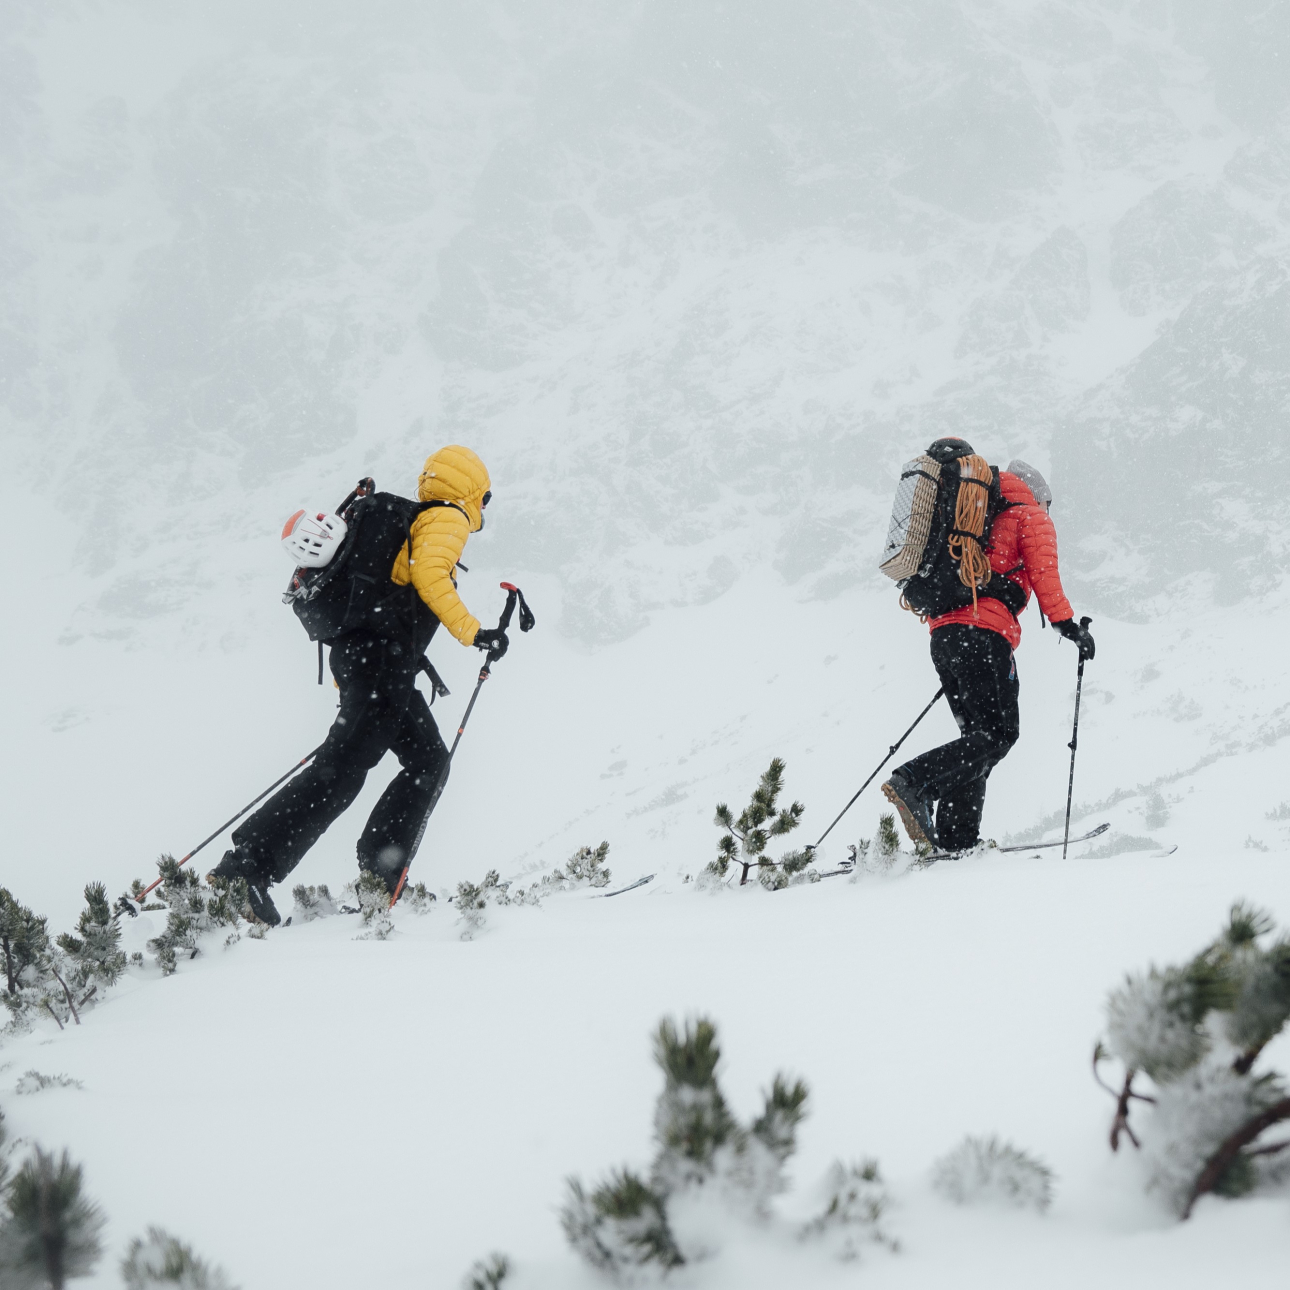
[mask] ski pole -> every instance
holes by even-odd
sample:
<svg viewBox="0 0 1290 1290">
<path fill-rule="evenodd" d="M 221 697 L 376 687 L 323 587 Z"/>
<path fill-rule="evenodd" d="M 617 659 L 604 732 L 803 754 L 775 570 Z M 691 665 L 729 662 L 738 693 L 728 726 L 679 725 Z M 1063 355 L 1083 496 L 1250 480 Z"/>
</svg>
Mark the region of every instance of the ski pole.
<svg viewBox="0 0 1290 1290">
<path fill-rule="evenodd" d="M 812 851 L 818 848 L 828 835 L 901 746 L 906 739 L 943 695 L 945 690 L 941 687 L 932 699 L 898 741 L 891 746 L 883 759 L 821 836 L 815 844 L 809 844 L 805 850 Z"/>
<path fill-rule="evenodd" d="M 1073 784 L 1078 736 L 1078 727 L 1085 659 L 1081 651 L 1077 671 L 1077 682 L 1072 739 L 1069 744 L 1071 755 L 1063 846 L 1063 859 L 1066 859 L 1069 843 L 1073 793 Z M 1086 630 L 1093 619 L 1086 616 L 1081 619 L 1081 628 Z"/>
<path fill-rule="evenodd" d="M 288 771 L 178 861 L 178 867 L 183 865 L 245 815 L 260 802 L 315 757 L 321 749 L 321 745 L 299 761 Z M 143 901 L 164 879 L 159 877 L 152 882 L 136 897 L 131 898 L 141 905 Z"/>
<path fill-rule="evenodd" d="M 477 682 L 463 715 L 451 747 L 433 799 L 424 815 L 389 904 L 392 909 L 404 888 L 412 860 L 418 849 L 430 816 L 445 783 L 451 763 L 484 683 L 491 674 L 491 665 L 498 659 L 494 649 L 490 649 L 481 668 Z M 520 627 L 522 632 L 528 632 L 535 624 L 535 619 L 520 589 L 514 583 L 502 582 L 499 587 L 507 591 L 507 600 L 497 626 L 498 632 L 504 632 L 509 625 L 517 603 L 520 607 Z"/>
</svg>

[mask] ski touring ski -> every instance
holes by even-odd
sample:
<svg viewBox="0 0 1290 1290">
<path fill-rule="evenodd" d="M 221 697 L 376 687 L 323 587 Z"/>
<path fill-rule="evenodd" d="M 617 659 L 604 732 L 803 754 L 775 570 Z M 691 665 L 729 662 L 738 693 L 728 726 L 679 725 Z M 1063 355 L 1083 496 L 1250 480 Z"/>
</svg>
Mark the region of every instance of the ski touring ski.
<svg viewBox="0 0 1290 1290">
<path fill-rule="evenodd" d="M 627 886 L 608 893 L 599 893 L 593 898 L 607 898 L 625 893 L 640 887 L 652 881 L 655 876 L 654 874 L 649 874 L 639 879 Z"/>
<path fill-rule="evenodd" d="M 1055 841 L 997 847 L 992 847 L 987 850 L 1003 853 L 1015 853 L 1028 852 L 1065 846 L 1064 838 Z M 1082 843 L 1097 837 L 1104 833 L 1111 827 L 1107 821 L 1080 836 L 1068 839 L 1070 844 Z M 934 852 L 920 859 L 919 864 L 926 865 L 942 860 L 957 859 L 961 855 L 971 853 L 941 852 Z"/>
</svg>

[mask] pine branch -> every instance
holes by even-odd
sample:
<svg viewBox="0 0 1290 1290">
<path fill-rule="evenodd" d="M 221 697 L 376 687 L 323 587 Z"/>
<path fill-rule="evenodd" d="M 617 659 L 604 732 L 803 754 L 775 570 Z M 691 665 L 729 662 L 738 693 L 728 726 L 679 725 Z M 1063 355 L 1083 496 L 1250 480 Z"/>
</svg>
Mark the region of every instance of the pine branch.
<svg viewBox="0 0 1290 1290">
<path fill-rule="evenodd" d="M 1290 1097 L 1286 1097 L 1266 1109 L 1229 1136 L 1212 1155 L 1194 1185 L 1182 1214 L 1184 1220 L 1188 1219 L 1196 1203 L 1201 1196 L 1215 1189 L 1246 1147 L 1271 1125 L 1290 1119 Z"/>
</svg>

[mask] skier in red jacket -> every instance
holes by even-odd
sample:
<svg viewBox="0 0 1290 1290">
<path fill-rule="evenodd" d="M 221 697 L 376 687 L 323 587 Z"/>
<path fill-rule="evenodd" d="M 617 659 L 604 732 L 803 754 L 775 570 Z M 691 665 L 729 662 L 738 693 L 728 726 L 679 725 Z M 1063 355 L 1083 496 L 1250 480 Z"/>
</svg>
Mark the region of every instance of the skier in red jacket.
<svg viewBox="0 0 1290 1290">
<path fill-rule="evenodd" d="M 930 619 L 931 655 L 961 734 L 958 739 L 912 759 L 895 770 L 883 787 L 884 795 L 894 804 L 911 839 L 947 851 L 959 851 L 976 846 L 989 773 L 1014 745 L 1019 735 L 1018 682 L 1014 652 L 1022 635 L 1017 616 L 996 596 L 981 595 L 976 603 Z M 1082 659 L 1093 659 L 1096 645 L 1086 627 L 1076 623 L 1059 578 L 1056 531 L 1048 513 L 1052 494 L 1039 471 L 1017 460 L 998 475 L 1005 507 L 991 525 L 986 552 L 994 579 L 1007 578 L 1024 592 L 1021 613 L 1033 592 L 1043 613 L 1062 635 L 1076 643 Z M 971 446 L 959 438 L 935 440 L 927 454 L 942 463 L 974 455 Z"/>
</svg>

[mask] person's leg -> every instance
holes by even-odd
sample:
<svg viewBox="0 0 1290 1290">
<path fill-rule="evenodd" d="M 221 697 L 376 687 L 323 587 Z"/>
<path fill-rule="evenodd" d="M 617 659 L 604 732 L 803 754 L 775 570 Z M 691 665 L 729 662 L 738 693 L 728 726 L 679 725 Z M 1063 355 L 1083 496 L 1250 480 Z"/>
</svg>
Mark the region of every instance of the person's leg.
<svg viewBox="0 0 1290 1290">
<path fill-rule="evenodd" d="M 340 710 L 314 762 L 265 803 L 234 832 L 233 841 L 242 863 L 269 883 L 281 882 L 360 792 L 368 772 L 378 763 L 398 730 L 399 719 L 412 691 L 411 675 L 400 658 L 390 658 L 388 642 L 357 634 L 337 642 L 331 649 L 331 669 L 340 689 Z"/>
<path fill-rule="evenodd" d="M 998 709 L 1001 697 L 998 670 L 1002 661 L 1004 676 L 1011 667 L 1011 650 L 1006 640 L 996 632 L 960 624 L 953 624 L 933 631 L 931 641 L 932 657 L 960 732 L 960 738 L 905 762 L 897 771 L 926 797 L 939 800 L 949 795 L 954 789 L 985 774 L 1007 749 L 997 750 L 1003 723 Z"/>
<path fill-rule="evenodd" d="M 357 846 L 359 868 L 379 874 L 392 893 L 405 865 L 414 856 L 426 824 L 446 782 L 449 769 L 449 754 L 423 695 L 415 689 L 400 719 L 398 731 L 390 746 L 403 768 L 385 790 L 368 820 Z"/>
<path fill-rule="evenodd" d="M 976 659 L 961 695 L 966 727 L 970 727 L 977 743 L 985 742 L 986 751 L 979 761 L 976 775 L 951 786 L 940 798 L 936 815 L 936 829 L 941 846 L 948 850 L 966 849 L 977 844 L 989 773 L 1012 749 L 1019 735 L 1019 683 L 1013 654 L 1006 640 L 994 632 L 978 631 L 982 639 L 970 643 Z"/>
</svg>

